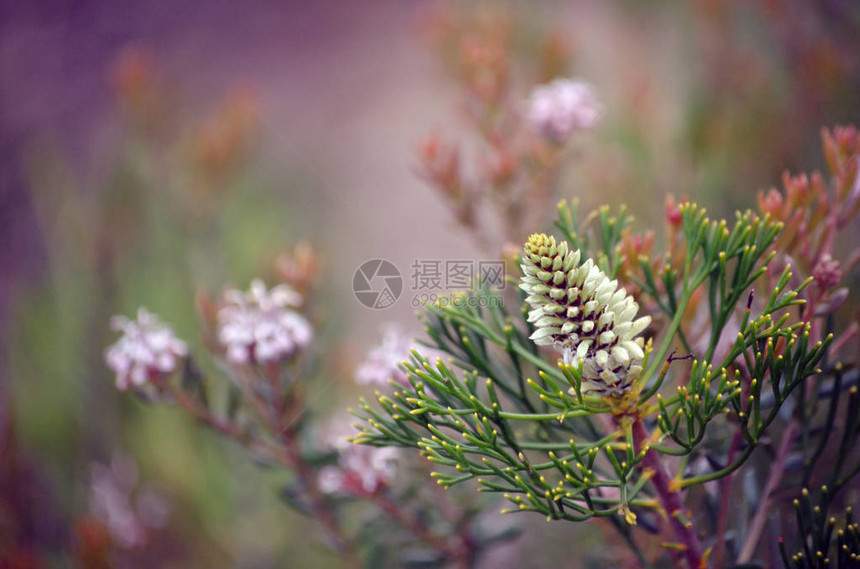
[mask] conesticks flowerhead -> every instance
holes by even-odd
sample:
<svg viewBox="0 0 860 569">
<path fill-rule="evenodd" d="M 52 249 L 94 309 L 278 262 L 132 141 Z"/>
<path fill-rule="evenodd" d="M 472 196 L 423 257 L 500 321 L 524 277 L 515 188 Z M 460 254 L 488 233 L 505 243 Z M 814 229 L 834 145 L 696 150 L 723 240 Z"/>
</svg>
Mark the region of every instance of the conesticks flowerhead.
<svg viewBox="0 0 860 569">
<path fill-rule="evenodd" d="M 562 354 L 564 363 L 576 367 L 581 366 L 584 385 L 590 392 L 609 397 L 620 397 L 629 391 L 635 379 L 641 375 L 644 340 L 639 334 L 650 324 L 650 316 L 636 317 L 639 306 L 623 288 L 619 288 L 617 280 L 612 280 L 588 258 L 580 265 L 581 255 L 580 250 L 570 251 L 566 241 L 556 242 L 554 237 L 543 234 L 533 234 L 524 245 L 522 264 L 523 275 L 520 286 L 528 294 L 526 301 L 531 307 L 527 320 L 536 328 L 530 337 L 537 345 L 551 345 Z"/>
</svg>

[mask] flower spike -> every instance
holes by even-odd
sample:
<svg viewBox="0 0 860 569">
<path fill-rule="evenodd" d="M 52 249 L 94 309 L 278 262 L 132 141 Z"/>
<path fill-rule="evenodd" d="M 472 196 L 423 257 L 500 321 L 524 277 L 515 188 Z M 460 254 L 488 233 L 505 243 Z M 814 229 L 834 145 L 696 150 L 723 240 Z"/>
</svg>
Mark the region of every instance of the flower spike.
<svg viewBox="0 0 860 569">
<path fill-rule="evenodd" d="M 527 320 L 536 327 L 530 338 L 538 345 L 551 345 L 562 354 L 565 365 L 582 366 L 582 376 L 590 390 L 604 396 L 618 397 L 625 394 L 642 371 L 644 339 L 638 335 L 651 323 L 650 315 L 635 319 L 639 306 L 615 280 L 611 280 L 588 258 L 581 264 L 581 251 L 569 251 L 567 241 L 557 243 L 554 237 L 543 234 L 533 234 L 525 244 L 521 266 L 523 271 L 520 287 L 529 294 L 525 301 L 532 307 Z"/>
</svg>

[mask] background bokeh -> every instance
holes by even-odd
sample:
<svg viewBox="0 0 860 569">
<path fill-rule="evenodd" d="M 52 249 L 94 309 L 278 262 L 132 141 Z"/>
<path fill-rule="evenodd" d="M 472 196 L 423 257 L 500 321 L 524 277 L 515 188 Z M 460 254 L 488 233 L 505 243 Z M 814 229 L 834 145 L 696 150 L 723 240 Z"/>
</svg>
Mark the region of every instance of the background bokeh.
<svg viewBox="0 0 860 569">
<path fill-rule="evenodd" d="M 72 567 L 67 545 L 75 523 L 91 506 L 94 464 L 135 462 L 137 493 L 150 493 L 168 513 L 147 550 L 124 561 L 130 567 L 311 567 L 327 558 L 309 545 L 305 525 L 273 497 L 275 474 L 257 469 L 243 454 L 170 409 L 154 409 L 116 393 L 102 359 L 111 314 L 131 314 L 142 304 L 166 318 L 197 352 L 194 295 L 200 289 L 216 295 L 226 283 L 244 288 L 254 276 L 271 276 L 275 256 L 305 239 L 318 249 L 325 273 L 322 295 L 327 376 L 318 403 L 323 410 L 339 410 L 355 397 L 352 372 L 383 323 L 394 320 L 416 333 L 407 275 L 413 259 L 494 259 L 504 247 L 486 251 L 457 228 L 443 202 L 416 173 L 418 141 L 434 130 L 462 137 L 463 96 L 437 28 L 444 22 L 478 10 L 506 12 L 515 34 L 515 53 L 524 61 L 538 57 L 540 39 L 552 34 L 564 48 L 566 73 L 591 81 L 606 109 L 598 128 L 575 141 L 576 154 L 557 183 L 559 196 L 580 198 L 586 206 L 627 203 L 642 229 L 661 222 L 665 195 L 689 196 L 722 215 L 754 203 L 756 191 L 778 184 L 781 174 L 821 167 L 819 128 L 860 121 L 860 11 L 850 1 L 669 2 L 648 10 L 633 2 L 548 2 L 532 5 L 334 1 L 215 3 L 60 1 L 6 3 L 0 11 L 0 324 L 0 536 L 0 549 L 21 546 L 38 566 Z M 407 276 L 407 289 L 395 307 L 368 311 L 352 297 L 352 274 L 361 261 L 388 258 Z M 526 535 L 493 562 L 544 567 L 567 558 L 569 528 L 522 517 Z M 536 79 L 512 66 L 512 96 L 525 98 Z"/>
</svg>

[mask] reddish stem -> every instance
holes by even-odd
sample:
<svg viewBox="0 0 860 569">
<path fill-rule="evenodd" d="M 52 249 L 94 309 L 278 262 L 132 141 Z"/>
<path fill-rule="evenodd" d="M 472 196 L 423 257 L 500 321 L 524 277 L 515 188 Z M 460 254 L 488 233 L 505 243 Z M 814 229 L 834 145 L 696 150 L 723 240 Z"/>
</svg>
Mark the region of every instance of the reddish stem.
<svg viewBox="0 0 860 569">
<path fill-rule="evenodd" d="M 717 537 L 714 554 L 714 567 L 721 567 L 725 548 L 725 535 L 728 525 L 728 515 L 731 504 L 731 496 L 732 484 L 734 477 L 734 473 L 730 473 L 719 481 L 720 489 L 720 502 L 717 525 Z M 742 435 L 740 431 L 736 431 L 732 439 L 729 450 L 726 464 L 732 464 L 735 460 L 739 451 L 742 439 Z"/>
<path fill-rule="evenodd" d="M 361 564 L 357 557 L 353 544 L 344 536 L 334 516 L 317 484 L 317 478 L 301 457 L 298 448 L 298 444 L 292 429 L 287 429 L 282 436 L 285 447 L 285 454 L 301 485 L 307 496 L 314 518 L 320 523 L 336 550 L 341 556 L 349 567 L 360 568 Z"/>
<path fill-rule="evenodd" d="M 168 392 L 172 400 L 191 415 L 219 433 L 232 439 L 243 445 L 263 454 L 268 458 L 285 466 L 289 466 L 278 448 L 265 442 L 256 439 L 230 422 L 213 415 L 209 410 L 181 389 L 169 388 Z"/>
<path fill-rule="evenodd" d="M 313 517 L 318 521 L 337 552 L 343 559 L 347 567 L 359 569 L 361 565 L 352 543 L 344 537 L 334 516 L 318 487 L 316 478 L 301 456 L 298 445 L 297 434 L 294 428 L 280 428 L 280 424 L 289 423 L 290 413 L 281 392 L 273 395 L 280 400 L 276 407 L 280 412 L 277 417 L 260 417 L 270 422 L 270 430 L 279 436 L 284 448 L 280 449 L 263 441 L 255 440 L 233 424 L 217 417 L 192 397 L 180 389 L 172 388 L 169 392 L 173 400 L 190 414 L 218 432 L 235 440 L 241 444 L 262 452 L 270 459 L 294 471 L 308 499 Z"/>
<path fill-rule="evenodd" d="M 642 465 L 653 473 L 650 481 L 656 492 L 659 502 L 664 509 L 675 537 L 681 546 L 683 556 L 690 569 L 704 569 L 706 565 L 700 541 L 691 524 L 682 520 L 684 513 L 684 505 L 678 489 L 673 487 L 670 476 L 656 451 L 650 450 L 649 438 L 640 416 L 636 416 L 632 425 L 632 431 L 634 442 L 637 452 L 647 448 Z"/>
<path fill-rule="evenodd" d="M 405 514 L 402 508 L 383 495 L 377 492 L 364 495 L 363 497 L 377 505 L 388 517 L 401 524 L 421 540 L 435 549 L 454 562 L 454 566 L 461 569 L 469 569 L 472 565 L 472 550 L 467 536 L 463 535 L 458 536 L 458 540 L 454 543 L 431 531 L 419 520 Z"/>
<path fill-rule="evenodd" d="M 278 373 L 278 367 L 271 365 L 266 368 L 266 373 L 272 393 L 272 412 L 268 419 L 270 432 L 282 442 L 286 459 L 292 469 L 295 473 L 307 498 L 314 517 L 322 526 L 330 541 L 349 567 L 361 568 L 353 543 L 344 536 L 327 500 L 319 488 L 316 475 L 303 459 L 299 444 L 296 417 L 303 413 L 303 401 L 292 391 L 285 394 Z"/>
<path fill-rule="evenodd" d="M 857 334 L 859 329 L 857 322 L 852 322 L 846 330 L 844 330 L 840 336 L 834 340 L 830 348 L 830 354 L 838 354 L 841 350 L 853 336 Z"/>
</svg>

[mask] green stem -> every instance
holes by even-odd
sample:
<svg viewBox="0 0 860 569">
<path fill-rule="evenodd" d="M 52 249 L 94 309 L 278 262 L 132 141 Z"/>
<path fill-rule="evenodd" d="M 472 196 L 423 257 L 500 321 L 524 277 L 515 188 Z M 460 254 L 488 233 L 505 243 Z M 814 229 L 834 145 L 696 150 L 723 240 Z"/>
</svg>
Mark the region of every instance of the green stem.
<svg viewBox="0 0 860 569">
<path fill-rule="evenodd" d="M 534 354 L 518 343 L 511 342 L 511 346 L 516 354 L 530 363 L 540 370 L 561 382 L 566 381 L 558 369 L 550 365 L 537 355 Z M 479 331 L 488 339 L 499 346 L 507 347 L 508 343 L 504 337 L 500 336 L 493 331 L 481 320 L 467 316 L 457 311 L 442 309 L 455 319 L 460 319 L 470 324 L 474 330 Z"/>
<path fill-rule="evenodd" d="M 686 286 L 678 304 L 676 313 L 668 328 L 666 335 L 656 355 L 651 356 L 651 361 L 649 365 L 649 369 L 645 372 L 645 377 L 652 377 L 663 363 L 679 327 L 691 295 Z M 654 384 L 643 393 L 639 400 L 641 404 L 649 399 L 658 391 L 661 386 L 665 376 L 662 376 L 656 380 Z M 698 284 L 691 289 L 694 291 Z"/>
<path fill-rule="evenodd" d="M 557 420 L 561 417 L 567 418 L 572 417 L 592 416 L 593 412 L 589 410 L 577 411 L 560 411 L 557 413 L 531 414 L 527 413 L 520 413 L 500 411 L 498 415 L 500 418 L 512 420 L 533 421 L 550 421 Z"/>
<path fill-rule="evenodd" d="M 693 477 L 685 478 L 678 483 L 679 488 L 685 488 L 691 486 L 708 482 L 719 479 L 737 470 L 746 460 L 754 450 L 756 445 L 748 443 L 748 445 L 735 460 L 731 464 L 724 468 L 707 474 Z"/>
</svg>

